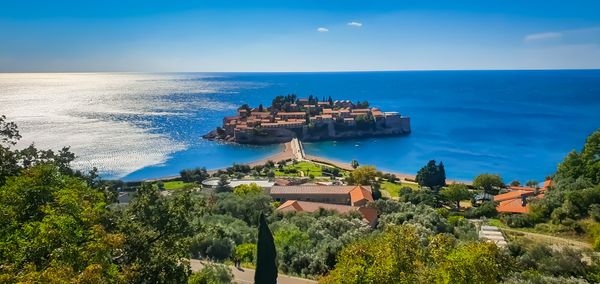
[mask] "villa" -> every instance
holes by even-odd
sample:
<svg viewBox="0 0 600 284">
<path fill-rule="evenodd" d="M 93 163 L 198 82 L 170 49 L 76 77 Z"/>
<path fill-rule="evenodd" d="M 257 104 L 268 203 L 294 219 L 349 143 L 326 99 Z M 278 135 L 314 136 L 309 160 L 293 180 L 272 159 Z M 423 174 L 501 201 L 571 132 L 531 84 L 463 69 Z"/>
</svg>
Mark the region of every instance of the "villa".
<svg viewBox="0 0 600 284">
<path fill-rule="evenodd" d="M 509 187 L 509 192 L 502 194 L 494 196 L 494 202 L 499 202 L 495 209 L 500 213 L 529 213 L 529 204 L 528 200 L 530 197 L 537 198 L 544 198 L 545 192 L 553 186 L 552 180 L 548 179 L 550 180 L 546 180 L 541 188 L 524 187 L 520 187 L 514 186 Z"/>
<path fill-rule="evenodd" d="M 353 206 L 358 206 L 356 207 L 366 206 L 369 202 L 373 202 L 373 199 L 371 191 L 369 187 L 361 186 L 338 186 L 301 185 L 297 186 L 274 186 L 270 188 L 269 193 L 274 201 L 285 202 L 290 200 L 301 201 L 314 202 Z"/>
<path fill-rule="evenodd" d="M 303 201 L 293 200 L 288 200 L 279 206 L 276 210 L 279 212 L 315 212 L 322 209 L 327 210 L 334 211 L 340 214 L 345 214 L 353 212 L 358 212 L 362 216 L 364 221 L 372 227 L 376 225 L 378 218 L 378 214 L 377 209 L 373 208 L 352 206 L 347 205 L 331 204 L 324 203 Z"/>
</svg>

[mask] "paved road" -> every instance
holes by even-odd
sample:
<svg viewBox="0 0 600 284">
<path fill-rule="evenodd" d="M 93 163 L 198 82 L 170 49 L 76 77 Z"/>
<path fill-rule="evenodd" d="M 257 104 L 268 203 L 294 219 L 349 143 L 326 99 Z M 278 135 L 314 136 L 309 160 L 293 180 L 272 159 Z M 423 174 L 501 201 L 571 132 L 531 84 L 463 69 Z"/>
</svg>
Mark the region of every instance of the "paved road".
<svg viewBox="0 0 600 284">
<path fill-rule="evenodd" d="M 254 270 L 245 268 L 239 269 L 229 266 L 234 276 L 234 282 L 241 284 L 250 284 L 254 283 Z M 318 282 L 312 280 L 294 277 L 279 274 L 278 279 L 278 284 L 314 284 Z M 200 270 L 203 266 L 203 261 L 196 259 L 190 259 L 191 270 L 195 272 Z"/>
</svg>

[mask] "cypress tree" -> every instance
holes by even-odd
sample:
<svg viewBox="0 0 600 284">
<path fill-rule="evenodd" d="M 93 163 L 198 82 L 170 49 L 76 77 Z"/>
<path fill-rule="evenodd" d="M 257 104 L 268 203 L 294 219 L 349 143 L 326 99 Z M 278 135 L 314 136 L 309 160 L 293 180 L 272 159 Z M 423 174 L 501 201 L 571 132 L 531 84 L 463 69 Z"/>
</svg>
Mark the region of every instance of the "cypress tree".
<svg viewBox="0 0 600 284">
<path fill-rule="evenodd" d="M 276 250 L 272 234 L 268 226 L 263 213 L 261 213 L 259 219 L 258 234 L 256 268 L 254 278 L 255 284 L 277 284 L 277 277 Z"/>
</svg>

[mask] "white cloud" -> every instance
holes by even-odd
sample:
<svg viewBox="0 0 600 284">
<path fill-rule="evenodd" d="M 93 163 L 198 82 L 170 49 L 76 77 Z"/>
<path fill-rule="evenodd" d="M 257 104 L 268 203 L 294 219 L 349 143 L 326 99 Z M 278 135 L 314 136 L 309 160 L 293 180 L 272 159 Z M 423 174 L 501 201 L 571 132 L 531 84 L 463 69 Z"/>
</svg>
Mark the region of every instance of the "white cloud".
<svg viewBox="0 0 600 284">
<path fill-rule="evenodd" d="M 321 27 L 317 28 L 317 31 L 320 32 L 328 32 L 329 30 L 329 29 L 324 27 Z"/>
<path fill-rule="evenodd" d="M 560 32 L 543 32 L 545 33 L 540 33 L 532 34 L 525 36 L 524 40 L 527 42 L 548 40 L 557 39 L 561 38 L 564 35 Z"/>
<path fill-rule="evenodd" d="M 356 27 L 362 27 L 363 24 L 361 22 L 357 22 L 353 21 L 346 24 L 349 26 Z"/>
</svg>

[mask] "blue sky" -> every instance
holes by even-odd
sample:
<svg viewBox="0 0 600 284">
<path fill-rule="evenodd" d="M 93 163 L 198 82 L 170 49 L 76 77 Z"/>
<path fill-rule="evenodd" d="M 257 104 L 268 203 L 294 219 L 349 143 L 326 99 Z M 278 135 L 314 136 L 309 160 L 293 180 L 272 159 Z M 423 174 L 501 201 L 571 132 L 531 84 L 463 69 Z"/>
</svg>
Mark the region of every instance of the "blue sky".
<svg viewBox="0 0 600 284">
<path fill-rule="evenodd" d="M 535 69 L 600 68 L 600 1 L 530 1 L 508 0 L 464 1 L 356 1 L 352 0 L 276 1 L 123 1 L 1 1 L 0 6 L 0 72 L 87 71 L 308 71 L 482 69 Z"/>
</svg>

